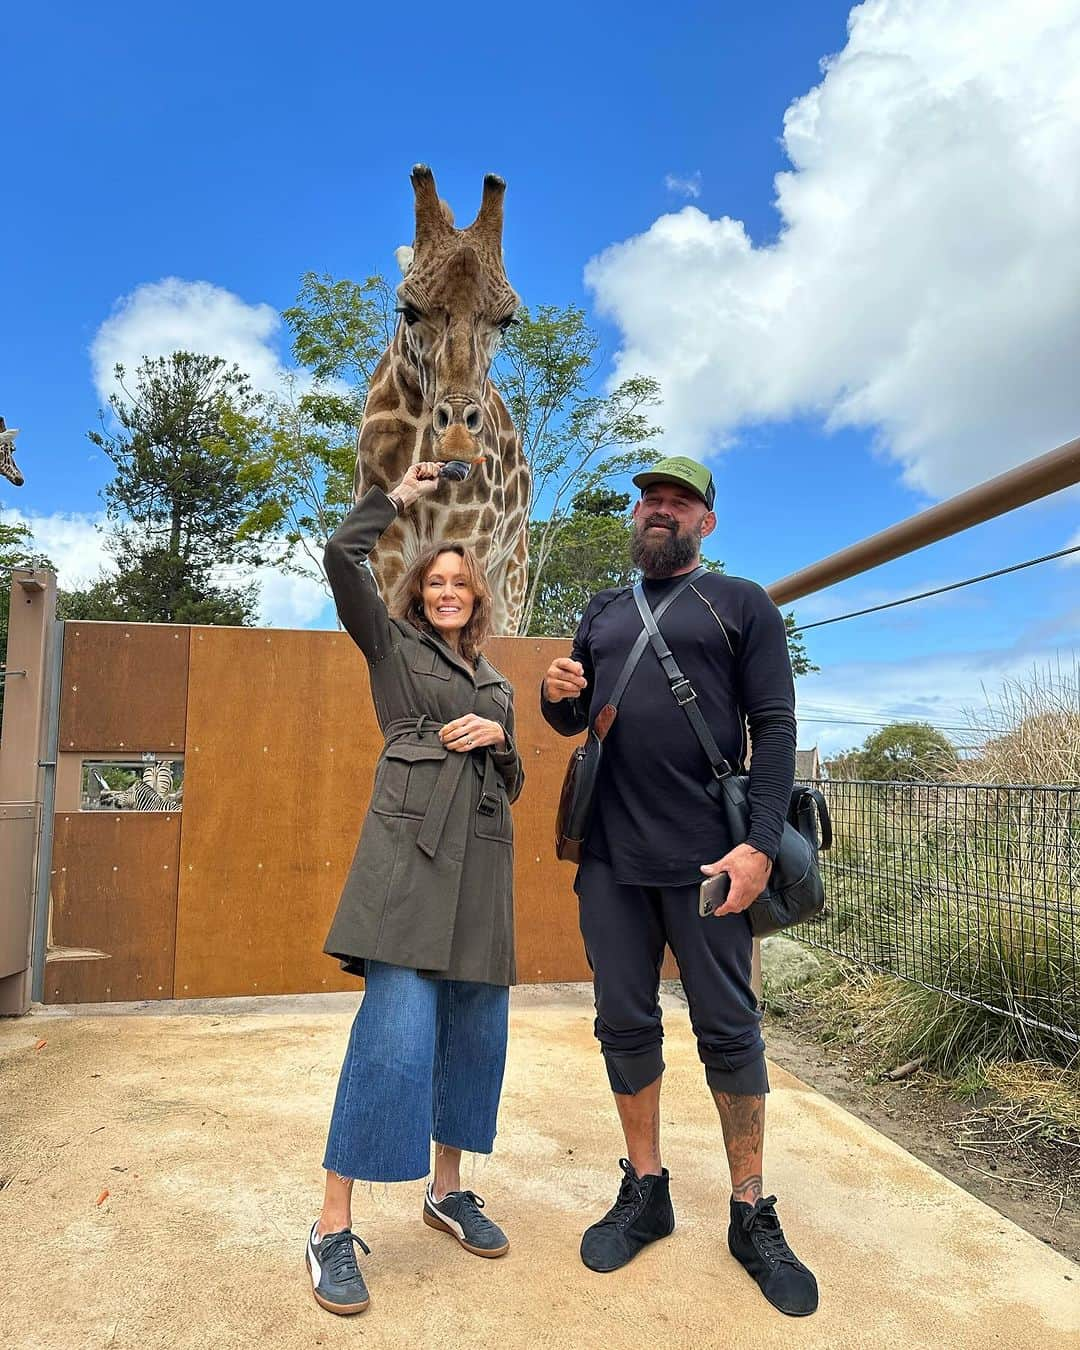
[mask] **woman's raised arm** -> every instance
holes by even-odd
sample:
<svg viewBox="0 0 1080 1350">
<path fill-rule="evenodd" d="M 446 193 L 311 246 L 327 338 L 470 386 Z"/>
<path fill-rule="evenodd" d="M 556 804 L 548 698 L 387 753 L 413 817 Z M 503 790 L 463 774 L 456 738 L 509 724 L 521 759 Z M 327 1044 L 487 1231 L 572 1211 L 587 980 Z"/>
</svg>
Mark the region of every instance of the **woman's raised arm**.
<svg viewBox="0 0 1080 1350">
<path fill-rule="evenodd" d="M 389 494 L 375 486 L 368 490 L 328 541 L 324 553 L 324 564 L 339 616 L 346 630 L 371 662 L 380 661 L 390 651 L 391 627 L 387 610 L 366 561 L 379 538 L 400 512 L 406 510 L 419 498 L 437 490 L 439 466 L 431 462 L 411 465 L 400 483 Z"/>
</svg>

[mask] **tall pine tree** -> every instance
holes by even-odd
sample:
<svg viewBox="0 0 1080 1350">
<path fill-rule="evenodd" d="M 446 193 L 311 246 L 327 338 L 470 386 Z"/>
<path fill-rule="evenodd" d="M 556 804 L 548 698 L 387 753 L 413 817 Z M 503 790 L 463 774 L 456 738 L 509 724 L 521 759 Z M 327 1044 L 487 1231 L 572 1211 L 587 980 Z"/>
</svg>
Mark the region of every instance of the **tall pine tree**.
<svg viewBox="0 0 1080 1350">
<path fill-rule="evenodd" d="M 117 564 L 116 574 L 69 598 L 70 616 L 130 619 L 136 621 L 242 624 L 253 622 L 257 596 L 254 584 L 230 585 L 222 581 L 221 569 L 246 567 L 260 561 L 258 536 L 239 537 L 239 527 L 257 505 L 264 486 L 248 472 L 252 436 L 257 433 L 259 401 L 246 375 L 220 358 L 176 351 L 169 356 L 141 361 L 130 388 L 122 365 L 115 368 L 119 390 L 109 400 L 116 431 L 105 425 L 87 435 L 109 457 L 116 471 L 104 494 L 112 527 L 109 545 Z"/>
</svg>

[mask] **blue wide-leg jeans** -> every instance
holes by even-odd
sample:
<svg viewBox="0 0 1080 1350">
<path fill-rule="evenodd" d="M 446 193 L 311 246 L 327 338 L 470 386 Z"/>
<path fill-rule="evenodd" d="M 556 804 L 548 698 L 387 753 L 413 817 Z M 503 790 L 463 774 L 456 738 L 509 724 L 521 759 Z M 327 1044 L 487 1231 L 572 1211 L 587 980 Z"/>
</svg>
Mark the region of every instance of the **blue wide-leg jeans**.
<svg viewBox="0 0 1080 1350">
<path fill-rule="evenodd" d="M 367 960 L 365 972 L 365 992 L 353 1024 L 339 1080 L 323 1167 L 345 1178 L 375 1182 L 406 1181 L 428 1176 L 432 1142 L 474 1153 L 492 1152 L 506 1055 L 509 992 L 507 987 L 473 982 L 430 980 L 410 969 Z"/>
</svg>

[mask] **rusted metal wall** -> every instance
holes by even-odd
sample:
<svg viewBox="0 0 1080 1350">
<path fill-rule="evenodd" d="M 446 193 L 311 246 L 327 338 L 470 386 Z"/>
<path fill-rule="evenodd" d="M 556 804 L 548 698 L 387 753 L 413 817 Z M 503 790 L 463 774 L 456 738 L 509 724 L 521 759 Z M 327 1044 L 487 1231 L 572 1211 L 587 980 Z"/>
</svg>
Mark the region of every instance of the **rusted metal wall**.
<svg viewBox="0 0 1080 1350">
<path fill-rule="evenodd" d="M 53 1002 L 288 993 L 357 987 L 320 949 L 357 841 L 381 740 L 370 703 L 365 663 L 347 636 L 340 633 L 70 622 L 66 625 L 60 747 L 67 756 L 176 751 L 184 756 L 184 807 L 173 814 L 58 811 L 53 867 L 53 956 L 46 966 L 46 1000 Z M 570 743 L 551 732 L 538 713 L 538 693 L 543 671 L 569 645 L 563 640 L 500 638 L 487 654 L 516 687 L 517 737 L 528 778 L 515 810 L 519 977 L 527 983 L 588 979 L 578 928 L 572 868 L 553 857 L 553 816 Z"/>
</svg>

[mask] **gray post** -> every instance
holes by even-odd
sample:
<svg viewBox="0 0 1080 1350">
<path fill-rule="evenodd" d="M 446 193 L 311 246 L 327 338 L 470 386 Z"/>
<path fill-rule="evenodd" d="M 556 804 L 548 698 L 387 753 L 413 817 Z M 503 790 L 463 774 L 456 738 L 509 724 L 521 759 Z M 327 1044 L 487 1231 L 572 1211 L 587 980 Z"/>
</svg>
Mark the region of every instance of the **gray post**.
<svg viewBox="0 0 1080 1350">
<path fill-rule="evenodd" d="M 51 861 L 40 849 L 46 823 L 51 840 L 52 815 L 51 796 L 48 821 L 45 817 L 46 798 L 55 776 L 55 752 L 49 753 L 51 723 L 54 748 L 58 729 L 59 679 L 51 679 L 59 663 L 62 626 L 56 623 L 56 576 L 50 570 L 26 568 L 12 571 L 3 725 L 0 734 L 0 1014 L 21 1014 L 28 1010 L 32 994 L 32 965 L 36 955 L 43 964 L 44 952 L 32 953 L 36 891 L 43 885 L 47 901 Z"/>
</svg>

